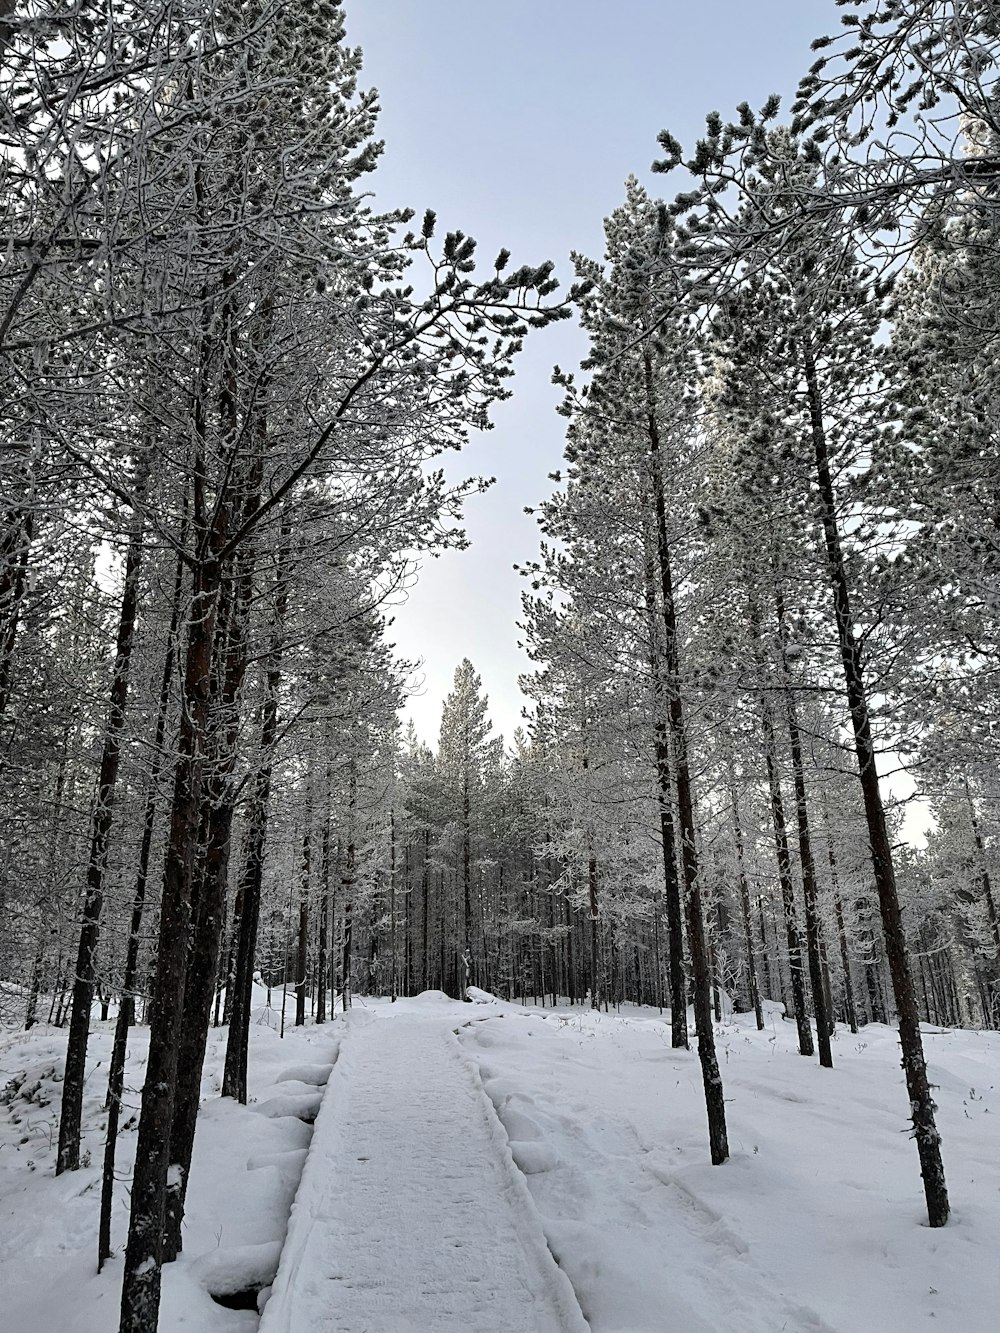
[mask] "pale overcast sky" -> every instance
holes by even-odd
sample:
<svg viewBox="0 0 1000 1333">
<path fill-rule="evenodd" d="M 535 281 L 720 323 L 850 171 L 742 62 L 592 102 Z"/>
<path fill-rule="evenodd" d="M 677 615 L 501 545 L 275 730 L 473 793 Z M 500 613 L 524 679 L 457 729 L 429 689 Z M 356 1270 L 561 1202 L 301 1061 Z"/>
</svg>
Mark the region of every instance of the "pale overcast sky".
<svg viewBox="0 0 1000 1333">
<path fill-rule="evenodd" d="M 569 252 L 602 253 L 602 219 L 621 202 L 625 178 L 633 173 L 655 194 L 671 195 L 686 185 L 683 177 L 653 177 L 648 166 L 659 153 L 655 135 L 666 127 L 688 148 L 701 132 L 707 111 L 729 112 L 744 98 L 757 108 L 774 91 L 789 105 L 799 76 L 811 64 L 810 40 L 838 29 L 840 12 L 832 0 L 669 0 L 507 0 L 501 5 L 475 0 L 346 0 L 349 41 L 365 50 L 364 86 L 379 88 L 382 110 L 379 132 L 387 147 L 373 184 L 380 205 L 436 210 L 439 235 L 458 228 L 477 239 L 486 266 L 502 246 L 511 250 L 515 264 L 553 259 L 565 286 L 570 278 Z M 408 710 L 423 738 L 436 744 L 441 705 L 459 661 L 468 655 L 482 676 L 495 729 L 510 738 L 523 708 L 516 677 L 530 665 L 517 648 L 521 582 L 511 566 L 535 555 L 538 528 L 522 511 L 553 489 L 546 475 L 560 466 L 564 420 L 555 414 L 557 395 L 550 382 L 553 363 L 574 369 L 586 349 L 579 331 L 565 323 L 529 336 L 512 382 L 513 398 L 494 410 L 495 429 L 446 462 L 449 476 L 496 475 L 497 485 L 469 503 L 466 526 L 473 548 L 427 561 L 406 605 L 397 610 L 391 636 L 403 656 L 423 659 L 424 694 L 411 700 Z"/>
</svg>

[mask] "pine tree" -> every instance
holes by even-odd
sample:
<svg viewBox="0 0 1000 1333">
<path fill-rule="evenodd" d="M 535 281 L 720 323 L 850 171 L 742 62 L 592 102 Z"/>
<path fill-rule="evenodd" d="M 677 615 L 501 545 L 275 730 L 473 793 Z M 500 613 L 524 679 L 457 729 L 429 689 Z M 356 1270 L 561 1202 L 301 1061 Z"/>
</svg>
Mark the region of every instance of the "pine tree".
<svg viewBox="0 0 1000 1333">
<path fill-rule="evenodd" d="M 482 787 L 488 750 L 487 738 L 493 726 L 487 716 L 488 700 L 481 693 L 482 681 L 467 658 L 455 670 L 453 689 L 444 701 L 438 749 L 438 768 L 448 791 L 450 820 L 456 827 L 456 879 L 461 902 L 459 938 L 456 942 L 458 994 L 466 1000 L 469 985 L 480 985 L 484 958 L 475 944 L 473 903 L 474 891 L 473 820 L 482 799 Z"/>
</svg>

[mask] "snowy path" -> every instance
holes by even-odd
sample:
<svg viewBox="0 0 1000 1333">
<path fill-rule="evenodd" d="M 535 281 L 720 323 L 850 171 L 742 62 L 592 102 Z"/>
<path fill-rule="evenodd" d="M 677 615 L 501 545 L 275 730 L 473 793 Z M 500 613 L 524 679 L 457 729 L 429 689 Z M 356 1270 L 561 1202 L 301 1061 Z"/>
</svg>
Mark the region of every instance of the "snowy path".
<svg viewBox="0 0 1000 1333">
<path fill-rule="evenodd" d="M 454 1016 L 428 1010 L 386 1019 L 354 1013 L 319 1116 L 272 1295 L 263 1314 L 261 1333 L 487 1333 L 582 1333 L 587 1327 L 569 1283 L 548 1251 L 534 1206 L 476 1074 L 457 1047 Z"/>
</svg>

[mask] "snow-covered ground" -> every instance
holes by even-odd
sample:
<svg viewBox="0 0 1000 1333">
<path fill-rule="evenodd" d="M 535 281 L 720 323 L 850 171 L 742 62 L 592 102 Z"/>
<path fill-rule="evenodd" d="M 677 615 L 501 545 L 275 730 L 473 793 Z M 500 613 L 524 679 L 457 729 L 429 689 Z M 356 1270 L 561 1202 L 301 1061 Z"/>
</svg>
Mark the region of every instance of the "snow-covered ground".
<svg viewBox="0 0 1000 1333">
<path fill-rule="evenodd" d="M 721 1168 L 709 1165 L 697 1056 L 671 1050 L 668 1030 L 658 1016 L 636 1012 L 622 1017 L 567 1011 L 525 1012 L 497 1006 L 498 1020 L 463 1030 L 464 1047 L 479 1063 L 481 1075 L 508 1133 L 514 1157 L 525 1172 L 552 1251 L 568 1275 L 593 1330 L 697 1333 L 835 1330 L 839 1333 L 906 1333 L 924 1327 L 956 1333 L 994 1333 L 1000 1325 L 1000 1037 L 996 1034 L 926 1031 L 926 1046 L 937 1098 L 954 1214 L 947 1229 L 926 1227 L 916 1153 L 906 1131 L 906 1100 L 894 1030 L 872 1025 L 856 1037 L 839 1028 L 832 1072 L 796 1054 L 795 1029 L 770 1007 L 767 1031 L 758 1034 L 746 1017 L 725 1024 L 717 1038 L 727 1100 L 731 1160 Z"/>
<path fill-rule="evenodd" d="M 47 1026 L 24 1032 L 0 1032 L 0 1333 L 114 1333 L 118 1326 L 123 1247 L 128 1218 L 128 1183 L 134 1158 L 136 1118 L 148 1047 L 148 1029 L 134 1028 L 130 1038 L 125 1097 L 132 1110 L 123 1112 L 117 1159 L 118 1177 L 111 1239 L 117 1255 L 96 1275 L 97 1238 L 105 1121 L 103 1107 L 114 1026 L 114 1011 L 108 1023 L 95 1022 L 90 1041 L 84 1115 L 83 1168 L 54 1177 L 60 1085 L 67 1034 Z M 260 990 L 253 1029 L 247 1108 L 219 1097 L 226 1029 L 210 1033 L 184 1232 L 184 1254 L 164 1270 L 160 1328 L 166 1333 L 221 1333 L 258 1328 L 256 1312 L 223 1308 L 207 1294 L 236 1291 L 273 1277 L 312 1132 L 306 1120 L 314 1116 L 339 1043 L 333 1026 L 291 1029 L 283 1042 L 272 1025 L 279 1018 Z"/>
<path fill-rule="evenodd" d="M 164 1270 L 163 1333 L 216 1333 L 259 1326 L 254 1311 L 225 1309 L 207 1295 L 273 1283 L 260 1333 L 431 1333 L 463 1329 L 497 1333 L 590 1326 L 597 1333 L 903 1333 L 994 1333 L 1000 1308 L 1000 1034 L 925 1030 L 954 1216 L 942 1231 L 927 1228 L 894 1030 L 872 1025 L 856 1037 L 839 1028 L 832 1072 L 796 1055 L 794 1028 L 772 1007 L 763 1034 L 742 1016 L 717 1030 L 733 1157 L 723 1168 L 709 1165 L 697 1056 L 670 1049 L 667 1016 L 648 1009 L 595 1015 L 578 1007 L 540 1010 L 493 1001 L 463 1005 L 433 996 L 358 1004 L 349 1021 L 288 1031 L 283 1041 L 266 1022 L 253 1027 L 249 1108 L 217 1097 L 224 1033 L 211 1034 L 182 1260 Z M 117 1326 L 120 1259 L 94 1274 L 104 1080 L 111 1038 L 110 1022 L 94 1034 L 86 1110 L 91 1165 L 58 1179 L 52 1175 L 64 1033 L 49 1028 L 0 1035 L 0 1085 L 15 1083 L 0 1110 L 0 1333 L 112 1333 Z M 134 1147 L 134 1125 L 121 1135 L 115 1243 L 120 1246 L 127 1217 L 126 1174 Z M 144 1068 L 146 1033 L 134 1033 L 127 1083 L 136 1097 Z M 308 1124 L 333 1065 L 314 1134 Z"/>
</svg>

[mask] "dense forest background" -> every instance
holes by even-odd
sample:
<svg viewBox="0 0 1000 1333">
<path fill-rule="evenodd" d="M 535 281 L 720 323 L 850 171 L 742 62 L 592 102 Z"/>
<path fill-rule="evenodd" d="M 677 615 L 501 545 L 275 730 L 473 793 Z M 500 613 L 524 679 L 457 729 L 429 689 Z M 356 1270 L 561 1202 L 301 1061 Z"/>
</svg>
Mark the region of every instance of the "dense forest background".
<svg viewBox="0 0 1000 1333">
<path fill-rule="evenodd" d="M 91 1013 L 116 1005 L 120 1040 L 110 1072 L 110 1169 L 128 1025 L 151 1024 L 121 1328 L 153 1327 L 162 1261 L 177 1253 L 207 1030 L 229 1024 L 225 1093 L 244 1099 L 251 982 L 295 987 L 294 1022 L 324 1021 L 357 994 L 441 990 L 670 1008 L 674 1044 L 699 1043 L 714 1162 L 728 1155 L 712 1016 L 783 998 L 803 1050 L 830 1065 L 833 1023 L 898 1022 L 931 1225 L 944 1224 L 949 1208 L 918 1024 L 999 1025 L 1000 933 L 996 904 L 1000 334 L 1000 6 L 977 0 L 843 6 L 841 35 L 822 39 L 794 103 L 713 115 L 693 153 L 661 132 L 659 171 L 686 172 L 684 192 L 662 203 L 630 179 L 599 258 L 578 257 L 565 295 L 550 264 L 479 263 L 473 239 L 404 212 L 375 213 L 360 184 L 378 159 L 375 94 L 359 91 L 361 54 L 344 46 L 340 4 L 274 0 L 65 6 L 2 0 L 0 345 L 6 386 L 0 466 L 0 976 L 5 1017 L 68 1030 L 58 1169 L 78 1167 L 82 1086 Z M 494 737 L 474 665 L 459 664 L 434 749 L 398 721 L 409 667 L 392 654 L 390 609 L 420 553 L 462 543 L 461 503 L 484 483 L 449 486 L 436 460 L 484 426 L 532 329 L 570 316 L 583 323 L 591 353 L 580 372 L 557 371 L 567 428 L 565 467 L 537 509 L 542 553 L 523 553 L 526 724 L 508 747 Z M 926 847 L 902 838 L 901 767 L 934 816 Z"/>
</svg>

